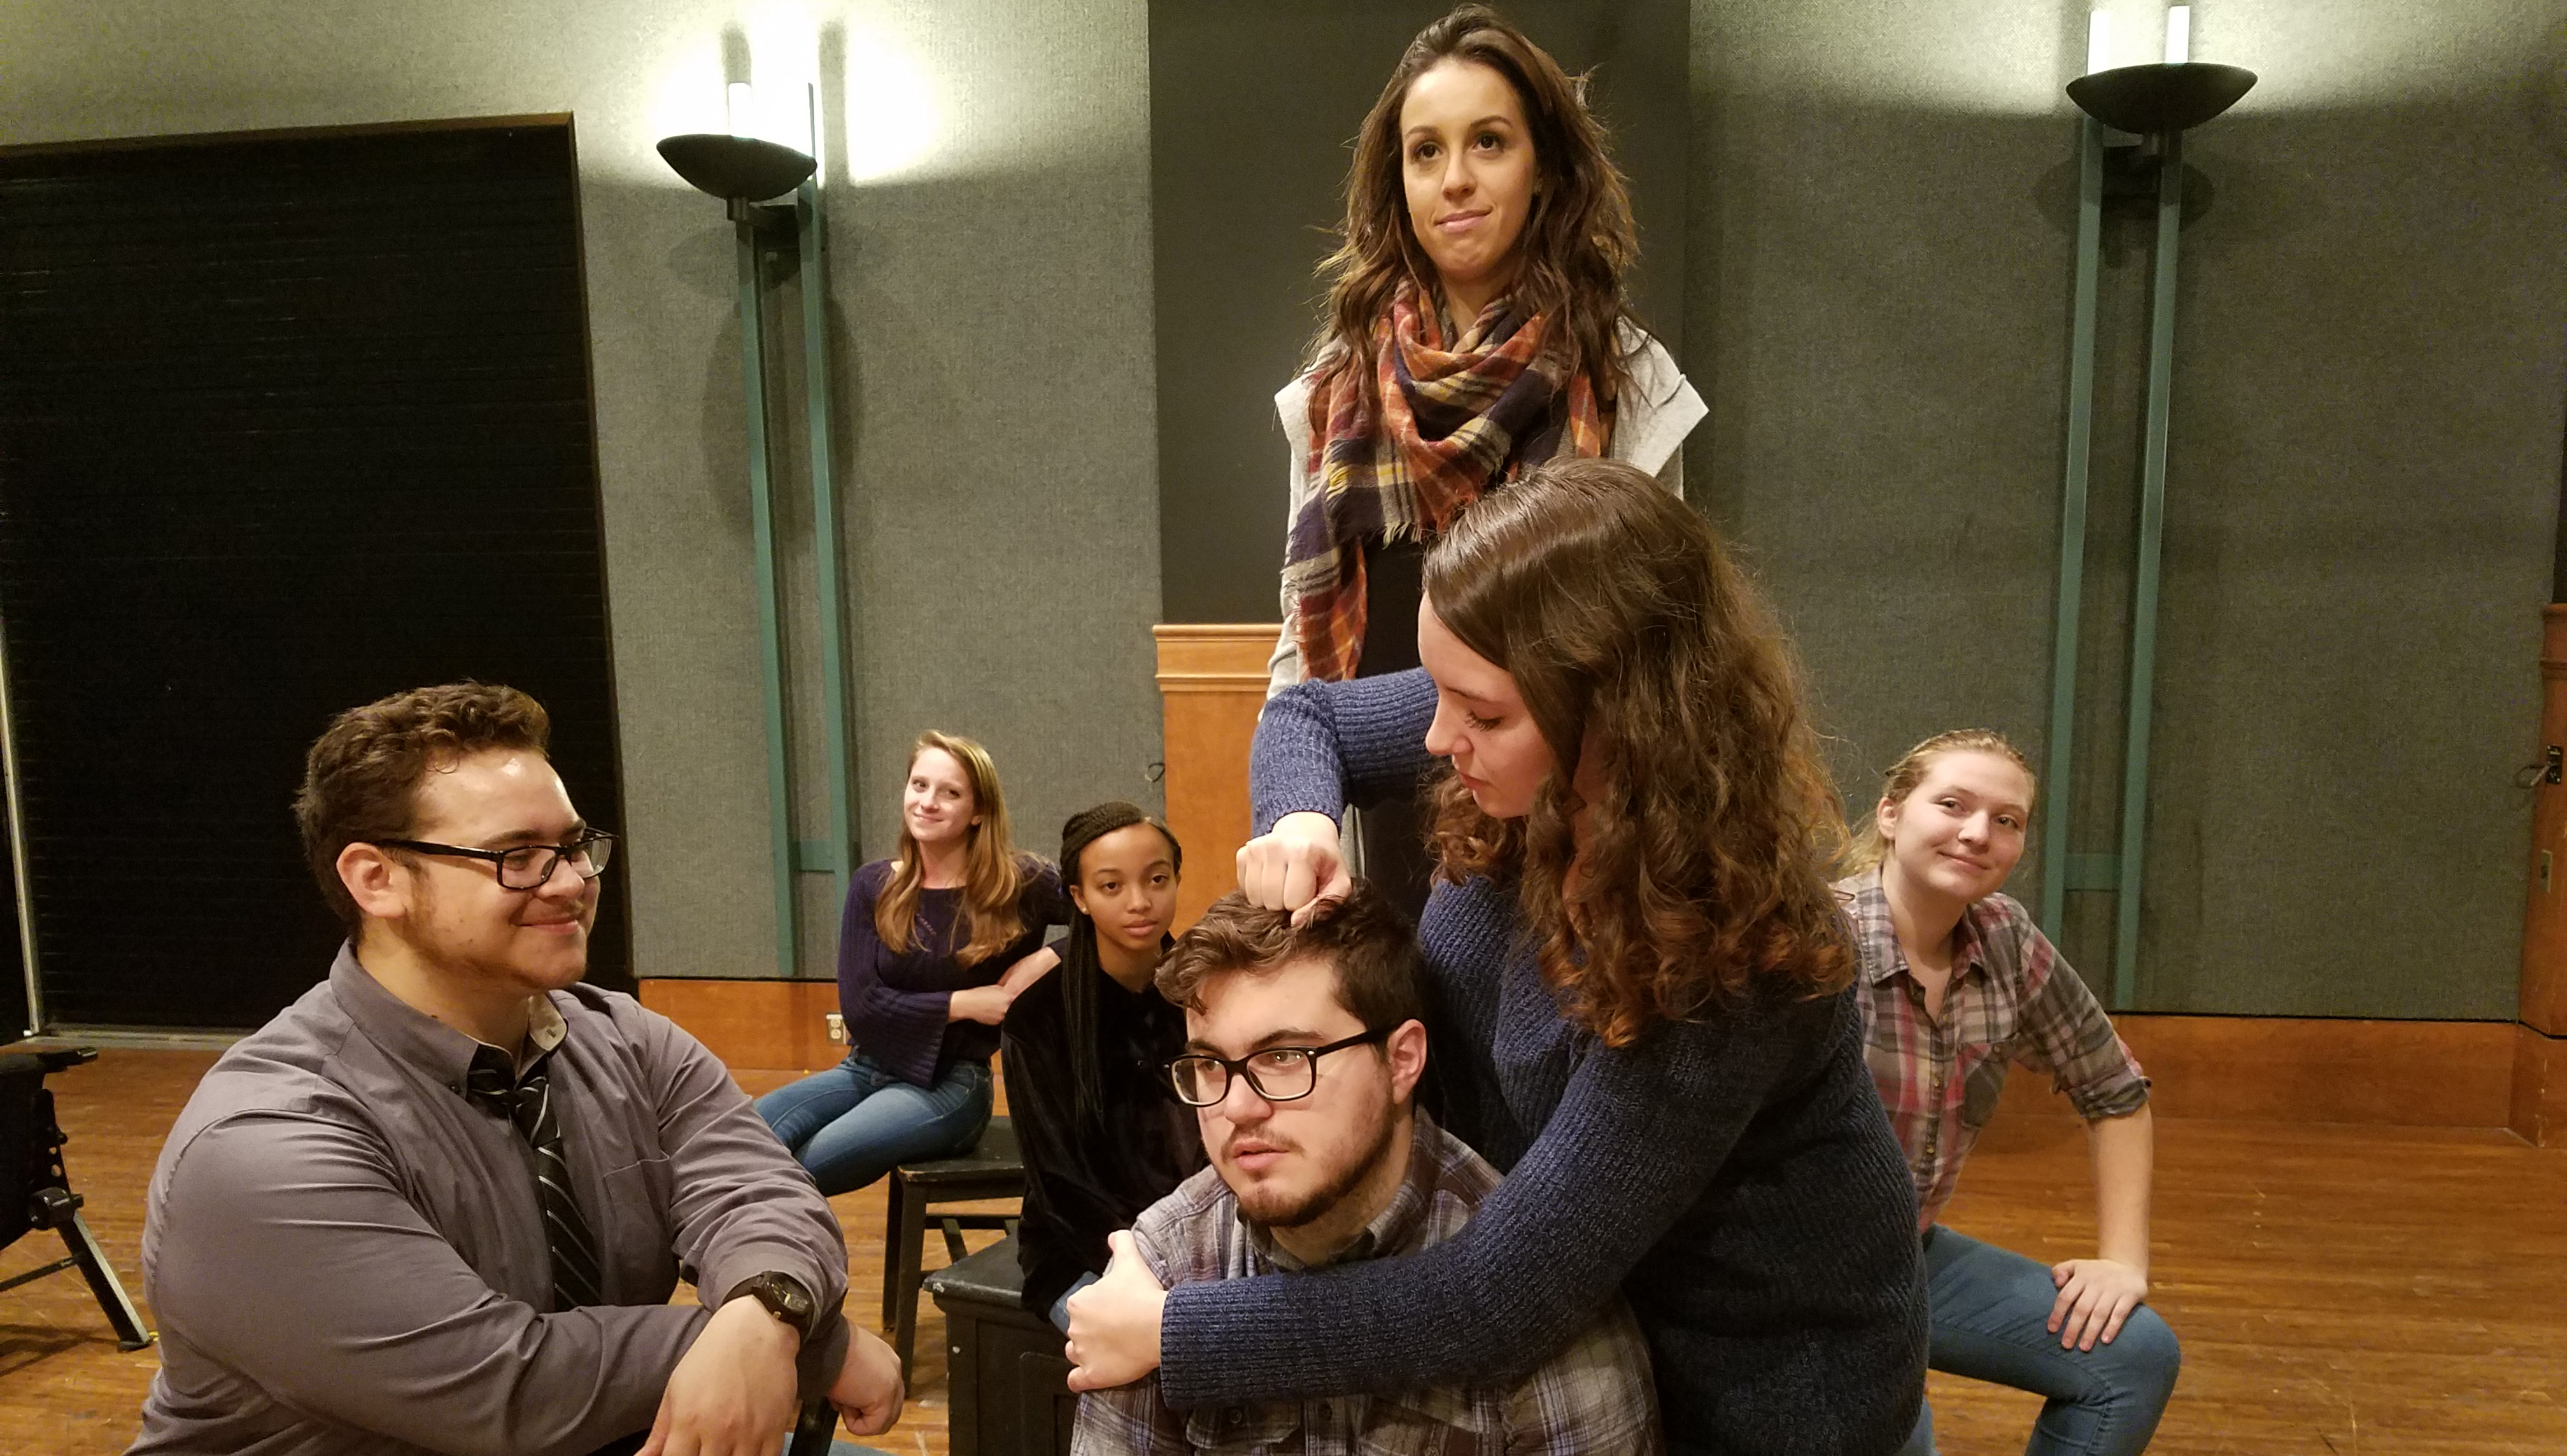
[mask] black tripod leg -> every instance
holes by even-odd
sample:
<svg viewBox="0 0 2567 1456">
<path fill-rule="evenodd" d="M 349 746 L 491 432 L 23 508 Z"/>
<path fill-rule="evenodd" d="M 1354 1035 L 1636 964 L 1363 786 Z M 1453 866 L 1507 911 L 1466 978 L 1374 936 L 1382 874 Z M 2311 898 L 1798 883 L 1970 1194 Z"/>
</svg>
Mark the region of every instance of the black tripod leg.
<svg viewBox="0 0 2567 1456">
<path fill-rule="evenodd" d="M 120 1348 L 131 1351 L 147 1347 L 155 1336 L 144 1327 L 141 1314 L 124 1290 L 114 1270 L 83 1220 L 76 1214 L 58 1230 L 119 1337 Z"/>
</svg>

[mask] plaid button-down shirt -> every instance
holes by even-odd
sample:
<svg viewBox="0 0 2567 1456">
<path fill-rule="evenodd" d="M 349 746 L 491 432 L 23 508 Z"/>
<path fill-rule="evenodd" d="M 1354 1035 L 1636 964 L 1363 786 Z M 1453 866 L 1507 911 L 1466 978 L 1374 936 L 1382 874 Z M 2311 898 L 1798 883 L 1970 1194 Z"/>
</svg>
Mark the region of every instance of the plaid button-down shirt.
<svg viewBox="0 0 2567 1456">
<path fill-rule="evenodd" d="M 1647 1345 L 1631 1314 L 1618 1297 L 1563 1349 L 1525 1378 L 1509 1383 L 1176 1411 L 1160 1401 L 1156 1377 L 1081 1398 L 1072 1447 L 1074 1456 L 1343 1456 L 1356 1451 L 1392 1456 L 1568 1456 L 1573 1453 L 1655 1456 L 1662 1451 Z M 1301 1272 L 1304 1267 L 1244 1219 L 1216 1167 L 1206 1167 L 1141 1216 L 1133 1230 L 1138 1250 L 1163 1284 Z M 1489 1163 L 1418 1111 L 1407 1178 L 1387 1206 L 1334 1263 L 1415 1253 L 1454 1235 L 1500 1179 Z"/>
<path fill-rule="evenodd" d="M 2017 900 L 1997 893 L 1971 906 L 1956 926 L 1953 963 L 1939 1019 L 1926 1014 L 1923 990 L 1910 975 L 1876 869 L 1838 883 L 1854 932 L 1868 1064 L 1913 1176 L 1923 1228 L 1931 1226 L 1952 1195 L 1962 1164 L 1995 1109 L 2010 1061 L 2049 1075 L 2089 1121 L 2132 1114 L 2147 1102 L 2147 1080 L 2094 996 Z"/>
</svg>

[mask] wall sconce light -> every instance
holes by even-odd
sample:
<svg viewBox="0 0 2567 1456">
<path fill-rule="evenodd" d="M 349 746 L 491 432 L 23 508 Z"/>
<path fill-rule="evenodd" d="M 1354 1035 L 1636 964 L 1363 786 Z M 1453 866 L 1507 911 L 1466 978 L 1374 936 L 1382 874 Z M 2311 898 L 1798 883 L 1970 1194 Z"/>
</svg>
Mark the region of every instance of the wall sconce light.
<svg viewBox="0 0 2567 1456">
<path fill-rule="evenodd" d="M 795 148 L 738 132 L 754 106 L 745 85 L 733 85 L 728 96 L 733 133 L 676 135 L 657 144 L 663 158 L 690 184 L 722 200 L 735 227 L 748 466 L 759 603 L 777 955 L 783 977 L 798 976 L 797 874 L 833 875 L 836 905 L 842 903 L 856 859 L 852 808 L 849 687 L 845 670 L 845 613 L 833 472 L 827 335 L 825 225 L 815 157 Z M 825 839 L 798 839 L 793 832 L 794 798 L 785 694 L 782 609 L 770 472 L 764 322 L 767 289 L 760 255 L 790 250 L 798 270 L 805 385 L 805 427 L 811 485 L 828 821 Z M 816 89 L 804 88 L 812 138 L 819 136 Z"/>
<path fill-rule="evenodd" d="M 2225 113 L 2257 82 L 2250 70 L 2190 61 L 2190 7 L 2174 5 L 2167 12 L 2164 62 L 2094 71 L 2067 84 L 2068 97 L 2081 109 L 2081 174 L 2051 718 L 2047 751 L 2048 801 L 2043 832 L 2041 925 L 2056 939 L 2063 933 L 2065 895 L 2071 890 L 2110 892 L 2117 898 L 2111 1006 L 2128 1010 L 2136 995 L 2154 657 L 2173 354 L 2184 133 Z M 2102 214 L 2107 191 L 2119 197 L 2154 194 L 2155 206 L 2139 530 L 2129 653 L 2129 686 L 2118 853 L 2070 854 L 2074 732 L 2091 440 Z M 2100 10 L 2090 20 L 2090 66 L 2109 52 L 2109 20 Z M 2137 136 L 2134 143 L 2106 146 L 2105 128 Z"/>
</svg>

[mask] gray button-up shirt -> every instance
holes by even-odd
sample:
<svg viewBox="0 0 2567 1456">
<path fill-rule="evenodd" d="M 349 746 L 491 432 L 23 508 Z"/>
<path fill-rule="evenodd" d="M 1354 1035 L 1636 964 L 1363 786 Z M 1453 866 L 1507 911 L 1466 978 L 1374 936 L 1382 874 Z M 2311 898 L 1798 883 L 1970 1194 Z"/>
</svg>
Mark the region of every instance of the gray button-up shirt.
<svg viewBox="0 0 2567 1456">
<path fill-rule="evenodd" d="M 763 1271 L 791 1275 L 833 1311 L 846 1292 L 846 1250 L 833 1213 L 710 1052 L 675 1024 L 622 995 L 580 986 L 546 998 L 564 1025 L 547 1070 L 578 1200 L 600 1251 L 604 1305 L 550 1313 L 549 1260 L 528 1146 L 509 1121 L 476 1108 L 459 1091 L 477 1042 L 399 1002 L 342 950 L 326 981 L 224 1055 L 198 1085 L 164 1145 L 149 1192 L 142 1262 L 163 1351 L 133 1452 L 393 1456 L 422 1451 L 580 1454 L 651 1424 L 670 1372 L 710 1315 L 701 1306 L 667 1304 L 688 1265 L 709 1299 Z M 845 1350 L 846 1325 L 834 1317 L 803 1352 L 804 1395 L 824 1390 Z"/>
</svg>

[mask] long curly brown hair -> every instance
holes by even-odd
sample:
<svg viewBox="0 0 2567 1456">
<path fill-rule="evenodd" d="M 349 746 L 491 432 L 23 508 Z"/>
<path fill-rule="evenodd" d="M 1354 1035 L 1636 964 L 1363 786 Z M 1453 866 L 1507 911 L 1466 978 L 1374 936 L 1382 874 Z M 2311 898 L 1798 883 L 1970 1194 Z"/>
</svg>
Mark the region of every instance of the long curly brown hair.
<svg viewBox="0 0 2567 1456">
<path fill-rule="evenodd" d="M 1828 995 L 1851 983 L 1852 960 L 1826 870 L 1846 837 L 1841 806 L 1817 748 L 1797 660 L 1770 606 L 1701 518 L 1635 465 L 1604 459 L 1560 459 L 1468 507 L 1425 557 L 1424 592 L 1440 620 L 1467 647 L 1510 675 L 1557 761 L 1525 818 L 1501 821 L 1483 812 L 1449 772 L 1435 787 L 1434 839 L 1447 879 L 1513 873 L 1543 974 L 1570 1018 L 1608 1045 L 1627 1045 L 1651 1025 L 1757 1000 Z M 1594 753 L 1592 802 L 1577 796 L 1581 751 Z M 1571 826 L 1582 809 L 1588 818 L 1582 851 Z"/>
<path fill-rule="evenodd" d="M 1351 368 L 1369 403 L 1378 403 L 1371 336 L 1401 280 L 1413 280 L 1424 297 L 1437 296 L 1437 271 L 1411 230 L 1402 173 L 1401 110 L 1415 78 L 1444 60 L 1486 65 L 1509 81 L 1530 127 L 1537 172 L 1537 197 L 1515 249 L 1520 264 L 1508 294 L 1525 315 L 1547 314 L 1569 354 L 1569 371 L 1587 375 L 1600 401 L 1610 402 L 1629 377 L 1629 359 L 1616 334 L 1630 314 L 1622 280 L 1637 255 L 1636 235 L 1625 178 L 1610 158 L 1605 128 L 1586 107 L 1584 78 L 1570 79 L 1551 56 L 1488 6 L 1466 3 L 1430 25 L 1411 42 L 1360 128 L 1347 179 L 1340 245 L 1317 270 L 1330 284 L 1324 319 L 1311 345 L 1309 367 L 1328 373 Z"/>
</svg>

